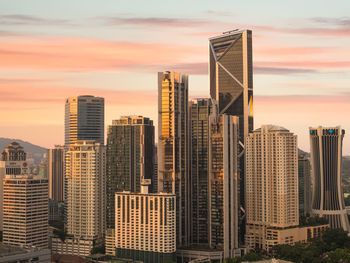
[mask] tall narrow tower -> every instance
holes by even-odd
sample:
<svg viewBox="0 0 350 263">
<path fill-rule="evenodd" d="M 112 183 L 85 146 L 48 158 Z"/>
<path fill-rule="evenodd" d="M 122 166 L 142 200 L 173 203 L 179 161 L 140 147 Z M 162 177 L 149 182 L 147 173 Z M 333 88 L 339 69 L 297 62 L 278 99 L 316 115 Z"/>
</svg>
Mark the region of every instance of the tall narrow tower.
<svg viewBox="0 0 350 263">
<path fill-rule="evenodd" d="M 158 143 L 158 188 L 159 192 L 176 193 L 176 214 L 177 248 L 189 244 L 189 207 L 189 185 L 188 160 L 188 76 L 184 74 L 166 71 L 168 72 L 158 72 L 158 134 L 159 138 Z"/>
<path fill-rule="evenodd" d="M 213 37 L 209 39 L 209 66 L 210 88 L 210 95 L 218 104 L 218 113 L 231 115 L 239 117 L 239 126 L 240 144 L 243 151 L 248 134 L 253 131 L 253 76 L 252 53 L 252 31 L 242 29 L 225 32 L 221 35 Z M 239 178 L 240 182 L 239 192 L 241 211 L 244 212 L 245 204 L 245 196 L 244 192 L 245 176 L 245 159 L 246 153 L 241 154 L 240 163 L 240 174 Z M 241 220 L 240 229 L 240 236 L 242 242 L 244 234 L 244 222 Z M 243 221 L 243 213 L 241 218 Z"/>
<path fill-rule="evenodd" d="M 320 127 L 316 128 L 310 128 L 310 143 L 311 157 L 312 175 L 314 183 L 312 207 L 312 214 L 322 216 L 328 219 L 331 228 L 342 228 L 349 233 L 349 223 L 343 197 L 343 193 L 341 185 L 342 153 L 342 144 L 345 131 L 340 126 L 334 127 Z"/>
<path fill-rule="evenodd" d="M 62 146 L 56 145 L 55 148 L 47 150 L 48 156 L 48 161 L 47 165 L 49 185 L 49 198 L 55 201 L 56 202 L 63 202 L 64 200 L 64 147 Z"/>
</svg>

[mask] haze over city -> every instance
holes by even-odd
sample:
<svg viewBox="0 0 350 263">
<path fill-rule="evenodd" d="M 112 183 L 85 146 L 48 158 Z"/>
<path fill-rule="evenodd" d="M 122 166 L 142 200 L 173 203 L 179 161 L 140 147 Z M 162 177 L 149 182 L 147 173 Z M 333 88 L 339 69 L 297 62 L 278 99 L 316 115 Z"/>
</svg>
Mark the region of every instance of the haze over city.
<svg viewBox="0 0 350 263">
<path fill-rule="evenodd" d="M 256 129 L 263 124 L 280 124 L 298 135 L 298 144 L 301 149 L 309 151 L 308 127 L 321 125 L 328 126 L 341 125 L 346 131 L 350 131 L 349 75 L 350 35 L 349 2 L 343 0 L 331 5 L 329 1 L 294 1 L 288 4 L 280 1 L 247 1 L 243 2 L 221 1 L 215 4 L 211 1 L 180 1 L 169 3 L 162 1 L 148 1 L 146 7 L 143 1 L 54 1 L 34 0 L 27 4 L 17 0 L 0 2 L 0 90 L 1 94 L 0 119 L 1 137 L 18 138 L 46 147 L 64 143 L 64 103 L 66 97 L 87 94 L 104 97 L 106 102 L 106 125 L 124 115 L 136 114 L 149 117 L 157 123 L 157 71 L 174 70 L 189 74 L 189 97 L 209 97 L 208 68 L 208 38 L 236 28 L 250 28 L 253 32 L 254 92 L 254 125 Z M 350 139 L 349 134 L 345 134 L 343 155 L 350 155 Z"/>
</svg>

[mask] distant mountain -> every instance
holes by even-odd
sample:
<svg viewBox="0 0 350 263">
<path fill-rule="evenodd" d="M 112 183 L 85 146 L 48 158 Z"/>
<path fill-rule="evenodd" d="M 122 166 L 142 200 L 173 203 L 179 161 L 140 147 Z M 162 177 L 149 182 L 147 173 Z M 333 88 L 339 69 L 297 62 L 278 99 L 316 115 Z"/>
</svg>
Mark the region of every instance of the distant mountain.
<svg viewBox="0 0 350 263">
<path fill-rule="evenodd" d="M 11 142 L 16 142 L 20 144 L 24 149 L 25 152 L 29 154 L 38 155 L 42 155 L 47 152 L 46 151 L 47 149 L 33 144 L 19 139 L 15 139 L 3 138 L 0 137 L 0 154 L 4 149 L 4 148 L 8 146 Z"/>
</svg>

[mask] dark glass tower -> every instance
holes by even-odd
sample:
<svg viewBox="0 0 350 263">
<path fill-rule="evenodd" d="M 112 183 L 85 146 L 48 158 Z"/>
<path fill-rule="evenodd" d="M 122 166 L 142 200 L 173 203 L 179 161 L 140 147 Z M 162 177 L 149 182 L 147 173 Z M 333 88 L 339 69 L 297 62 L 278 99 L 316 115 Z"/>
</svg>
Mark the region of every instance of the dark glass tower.
<svg viewBox="0 0 350 263">
<path fill-rule="evenodd" d="M 310 140 L 311 162 L 313 180 L 314 184 L 313 191 L 312 214 L 321 216 L 327 218 L 330 224 L 331 228 L 343 228 L 347 233 L 350 229 L 347 214 L 345 207 L 341 182 L 342 156 L 342 146 L 343 138 L 345 134 L 345 130 L 342 130 L 340 126 L 335 127 L 326 127 L 310 128 Z"/>
<path fill-rule="evenodd" d="M 241 152 L 244 148 L 244 143 L 249 133 L 253 131 L 253 76 L 252 53 L 252 32 L 249 30 L 235 30 L 226 32 L 219 36 L 213 37 L 209 39 L 209 51 L 210 55 L 209 60 L 210 95 L 218 104 L 219 110 L 218 114 L 227 114 L 239 117 L 239 129 Z M 240 185 L 239 194 L 241 210 L 240 238 L 243 243 L 244 236 L 244 222 L 245 196 L 244 190 L 245 180 L 245 152 L 240 157 Z"/>
<path fill-rule="evenodd" d="M 209 216 L 208 196 L 209 180 L 208 172 L 209 156 L 209 132 L 210 122 L 209 118 L 213 111 L 213 107 L 210 99 L 197 99 L 189 103 L 189 113 L 190 145 L 189 143 L 190 151 L 190 175 L 191 195 L 190 193 L 191 201 L 191 243 L 197 245 L 208 245 L 209 239 L 209 232 L 208 234 L 209 224 L 208 220 Z"/>
<path fill-rule="evenodd" d="M 112 125 L 108 126 L 107 143 L 107 163 L 106 165 L 107 181 L 106 185 L 107 189 L 107 228 L 114 228 L 115 208 L 114 206 L 115 192 L 127 191 L 136 192 L 140 192 L 141 182 L 142 178 L 149 179 L 153 179 L 154 173 L 153 161 L 154 157 L 153 153 L 154 149 L 154 130 L 153 121 L 148 118 L 140 116 L 125 116 L 118 120 L 114 120 Z"/>
</svg>

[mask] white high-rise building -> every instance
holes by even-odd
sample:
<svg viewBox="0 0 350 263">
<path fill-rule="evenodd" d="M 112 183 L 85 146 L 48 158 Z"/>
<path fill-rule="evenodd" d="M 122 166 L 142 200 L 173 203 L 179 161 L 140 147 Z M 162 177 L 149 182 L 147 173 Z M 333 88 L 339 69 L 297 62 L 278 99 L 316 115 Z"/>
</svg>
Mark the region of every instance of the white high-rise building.
<svg viewBox="0 0 350 263">
<path fill-rule="evenodd" d="M 141 193 L 132 193 L 127 191 L 115 193 L 115 245 L 117 257 L 124 258 L 130 257 L 135 260 L 141 260 L 145 262 L 167 262 L 168 259 L 173 259 L 176 251 L 176 198 L 175 194 L 165 193 L 148 193 L 145 189 L 144 185 Z M 144 184 L 151 180 L 145 180 Z"/>
<path fill-rule="evenodd" d="M 3 209 L 4 214 L 3 219 L 3 243 L 9 245 L 15 245 L 19 246 L 24 245 L 34 246 L 42 248 L 48 248 L 48 180 L 38 176 L 26 175 L 6 175 L 3 181 L 4 192 Z"/>
<path fill-rule="evenodd" d="M 259 247 L 265 249 L 269 246 L 269 239 L 273 239 L 269 234 L 269 228 L 284 229 L 299 225 L 298 196 L 298 159 L 297 136 L 282 127 L 270 125 L 264 125 L 248 136 L 246 144 L 246 195 L 247 233 L 246 237 L 248 245 L 252 247 Z"/>
<path fill-rule="evenodd" d="M 96 141 L 88 141 L 82 140 L 69 145 L 68 149 L 65 155 L 65 166 L 67 189 L 66 204 L 67 230 L 67 234 L 74 236 L 71 238 L 67 238 L 63 244 L 58 238 L 53 239 L 52 246 L 53 252 L 61 254 L 82 255 L 89 255 L 93 245 L 97 246 L 102 244 L 105 231 L 105 174 L 105 147 Z"/>
</svg>

